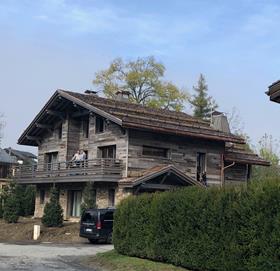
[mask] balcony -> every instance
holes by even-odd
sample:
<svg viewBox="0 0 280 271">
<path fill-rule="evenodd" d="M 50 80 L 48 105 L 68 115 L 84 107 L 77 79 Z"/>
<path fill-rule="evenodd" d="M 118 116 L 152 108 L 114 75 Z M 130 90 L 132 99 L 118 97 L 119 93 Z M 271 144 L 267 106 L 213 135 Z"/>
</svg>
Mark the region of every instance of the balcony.
<svg viewBox="0 0 280 271">
<path fill-rule="evenodd" d="M 92 160 L 86 160 L 79 162 L 67 162 L 47 163 L 32 165 L 21 165 L 16 167 L 14 171 L 14 179 L 21 183 L 32 183 L 73 182 L 82 182 L 89 181 L 102 182 L 100 181 L 114 182 L 118 181 L 122 175 L 122 164 L 120 160 L 114 159 L 94 159 Z"/>
</svg>

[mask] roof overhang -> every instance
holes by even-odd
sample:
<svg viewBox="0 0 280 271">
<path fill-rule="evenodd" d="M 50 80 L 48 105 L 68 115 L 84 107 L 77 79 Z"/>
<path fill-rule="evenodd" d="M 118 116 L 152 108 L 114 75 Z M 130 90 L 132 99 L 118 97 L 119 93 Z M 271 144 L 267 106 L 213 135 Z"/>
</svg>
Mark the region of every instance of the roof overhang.
<svg viewBox="0 0 280 271">
<path fill-rule="evenodd" d="M 275 82 L 268 87 L 269 90 L 266 93 L 270 98 L 271 101 L 278 103 L 280 103 L 280 80 L 279 80 Z"/>
<path fill-rule="evenodd" d="M 61 112 L 55 111 L 53 109 L 54 104 L 61 100 L 67 101 L 74 106 L 79 106 L 84 109 L 88 110 L 88 113 L 92 112 L 97 114 L 117 124 L 122 125 L 122 120 L 108 113 L 82 101 L 70 95 L 62 90 L 57 90 L 48 101 L 37 115 L 26 129 L 18 139 L 18 144 L 25 145 L 38 146 L 40 142 L 39 141 L 40 139 L 34 134 L 36 130 L 49 128 L 48 127 L 49 124 L 44 124 L 44 118 L 48 115 L 53 115 L 62 120 L 66 118 L 65 114 L 62 109 Z"/>
</svg>

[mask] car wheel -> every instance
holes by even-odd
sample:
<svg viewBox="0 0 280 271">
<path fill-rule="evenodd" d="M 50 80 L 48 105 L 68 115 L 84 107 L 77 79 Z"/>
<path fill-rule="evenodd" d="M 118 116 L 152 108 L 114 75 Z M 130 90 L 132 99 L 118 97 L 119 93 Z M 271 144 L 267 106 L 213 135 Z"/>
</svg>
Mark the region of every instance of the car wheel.
<svg viewBox="0 0 280 271">
<path fill-rule="evenodd" d="M 98 242 L 98 240 L 96 239 L 88 239 L 91 244 L 97 244 Z"/>
</svg>

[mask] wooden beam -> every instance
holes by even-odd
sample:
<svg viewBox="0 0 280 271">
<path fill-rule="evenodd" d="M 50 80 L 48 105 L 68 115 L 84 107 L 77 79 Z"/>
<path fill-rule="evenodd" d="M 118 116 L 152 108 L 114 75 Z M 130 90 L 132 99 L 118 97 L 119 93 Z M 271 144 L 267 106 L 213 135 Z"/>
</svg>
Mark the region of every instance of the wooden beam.
<svg viewBox="0 0 280 271">
<path fill-rule="evenodd" d="M 83 111 L 73 113 L 71 116 L 71 117 L 76 118 L 77 117 L 81 117 L 89 114 L 91 112 L 88 110 L 81 110 Z"/>
<path fill-rule="evenodd" d="M 174 188 L 176 188 L 176 186 L 171 185 L 157 184 L 147 183 L 145 184 L 141 184 L 141 188 L 148 189 L 164 190 L 170 190 Z"/>
<path fill-rule="evenodd" d="M 163 184 L 167 177 L 170 176 L 170 170 L 168 173 L 164 175 L 160 183 L 161 184 Z"/>
<path fill-rule="evenodd" d="M 41 137 L 34 136 L 30 136 L 28 135 L 25 137 L 29 140 L 36 141 L 40 141 L 41 139 Z"/>
<path fill-rule="evenodd" d="M 46 113 L 50 115 L 56 116 L 64 120 L 65 119 L 65 115 L 61 112 L 60 111 L 50 110 L 48 110 L 50 109 L 46 110 Z"/>
<path fill-rule="evenodd" d="M 48 124 L 36 123 L 36 127 L 44 129 L 51 129 L 54 127 L 52 125 Z"/>
</svg>

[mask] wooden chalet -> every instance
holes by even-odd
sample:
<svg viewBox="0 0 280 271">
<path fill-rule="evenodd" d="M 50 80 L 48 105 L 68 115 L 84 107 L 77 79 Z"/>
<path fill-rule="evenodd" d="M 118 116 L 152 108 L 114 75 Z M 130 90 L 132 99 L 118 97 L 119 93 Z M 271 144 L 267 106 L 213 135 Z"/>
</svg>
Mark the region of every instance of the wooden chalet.
<svg viewBox="0 0 280 271">
<path fill-rule="evenodd" d="M 54 184 L 60 189 L 60 201 L 67 219 L 79 216 L 83 192 L 86 182 L 93 182 L 95 188 L 94 192 L 97 205 L 102 208 L 114 205 L 129 195 L 147 192 L 161 191 L 185 186 L 196 185 L 204 187 L 214 185 L 222 186 L 227 184 L 246 183 L 250 177 L 251 165 L 262 165 L 266 166 L 270 164 L 256 155 L 238 147 L 245 144 L 243 139 L 208 123 L 194 118 L 184 113 L 150 108 L 128 102 L 123 93 L 119 93 L 117 100 L 108 99 L 97 96 L 95 92 L 89 91 L 83 94 L 62 90 L 57 90 L 19 138 L 18 143 L 38 147 L 38 165 L 18 166 L 14 177 L 21 183 L 29 183 L 36 184 L 37 189 L 35 217 L 42 216 L 44 206 L 49 196 L 49 189 Z M 70 160 L 77 150 L 84 150 L 87 158 L 77 164 Z"/>
</svg>

